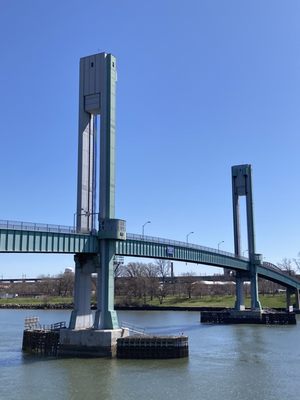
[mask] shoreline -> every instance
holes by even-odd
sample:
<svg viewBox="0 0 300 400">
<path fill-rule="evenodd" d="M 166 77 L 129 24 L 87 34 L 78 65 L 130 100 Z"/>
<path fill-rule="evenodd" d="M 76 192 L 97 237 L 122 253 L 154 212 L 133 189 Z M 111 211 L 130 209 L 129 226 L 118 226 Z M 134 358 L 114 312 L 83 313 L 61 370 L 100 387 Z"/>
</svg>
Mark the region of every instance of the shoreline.
<svg viewBox="0 0 300 400">
<path fill-rule="evenodd" d="M 116 311 L 200 311 L 219 311 L 223 310 L 230 309 L 230 307 L 219 307 L 197 306 L 153 306 L 149 305 L 141 306 L 124 306 L 116 305 L 115 308 Z M 58 304 L 11 304 L 0 304 L 0 309 L 32 310 L 34 309 L 39 310 L 73 310 L 73 304 L 66 304 L 64 303 Z M 286 311 L 286 308 L 276 308 L 275 306 L 274 310 L 279 311 Z M 91 307 L 92 310 L 96 310 L 96 304 L 92 304 Z M 295 310 L 296 313 L 300 313 L 300 311 Z"/>
</svg>

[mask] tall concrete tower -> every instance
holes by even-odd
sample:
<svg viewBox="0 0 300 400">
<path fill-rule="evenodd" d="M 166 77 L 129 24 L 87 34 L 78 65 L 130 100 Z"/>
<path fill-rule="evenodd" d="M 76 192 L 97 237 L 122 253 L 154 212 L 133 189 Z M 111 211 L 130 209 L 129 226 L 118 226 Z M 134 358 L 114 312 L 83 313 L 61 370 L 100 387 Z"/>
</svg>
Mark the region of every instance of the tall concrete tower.
<svg viewBox="0 0 300 400">
<path fill-rule="evenodd" d="M 114 280 L 113 261 L 115 254 L 115 240 L 126 239 L 125 226 L 125 221 L 115 219 L 115 113 L 117 72 L 116 71 L 116 59 L 112 54 L 101 53 L 80 59 L 79 115 L 78 160 L 77 211 L 77 218 L 76 229 L 80 232 L 92 232 L 99 237 L 99 254 L 92 256 L 85 254 L 75 256 L 76 267 L 75 272 L 75 305 L 70 324 L 71 329 L 86 329 L 92 326 L 96 329 L 113 329 L 118 328 L 117 316 L 114 310 Z M 90 308 L 91 273 L 98 272 L 97 291 L 97 310 L 94 322 Z M 97 132 L 97 124 L 100 115 L 100 132 Z M 99 191 L 99 207 L 97 211 L 97 191 Z M 97 156 L 100 152 L 100 163 L 97 162 Z M 99 175 L 97 171 L 98 163 L 100 166 Z"/>
<path fill-rule="evenodd" d="M 261 305 L 258 298 L 257 269 L 257 265 L 261 263 L 261 255 L 256 254 L 255 247 L 254 213 L 252 187 L 252 168 L 249 164 L 232 166 L 232 190 L 233 212 L 234 240 L 235 254 L 237 257 L 241 257 L 241 246 L 240 223 L 240 219 L 239 196 L 246 196 L 247 233 L 248 241 L 248 250 L 250 266 L 250 277 L 246 276 L 242 272 L 237 272 L 236 277 L 236 308 L 240 308 L 244 304 L 243 283 L 245 279 L 250 278 L 251 284 L 251 309 L 261 309 Z"/>
<path fill-rule="evenodd" d="M 86 57 L 80 60 L 79 118 L 78 157 L 77 213 L 77 229 L 80 231 L 89 231 L 96 229 L 95 222 L 95 215 L 100 215 L 101 218 L 114 218 L 115 200 L 115 114 L 116 92 L 116 58 L 110 54 L 101 53 Z M 97 171 L 97 115 L 100 115 L 101 121 L 100 142 L 100 208 L 99 212 L 96 211 Z"/>
</svg>

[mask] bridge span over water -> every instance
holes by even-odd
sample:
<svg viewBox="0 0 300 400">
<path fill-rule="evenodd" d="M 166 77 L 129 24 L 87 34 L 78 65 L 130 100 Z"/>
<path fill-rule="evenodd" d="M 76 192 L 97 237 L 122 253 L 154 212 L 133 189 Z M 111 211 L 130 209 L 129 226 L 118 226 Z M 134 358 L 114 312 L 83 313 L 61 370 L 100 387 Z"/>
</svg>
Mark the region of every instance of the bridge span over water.
<svg viewBox="0 0 300 400">
<path fill-rule="evenodd" d="M 67 226 L 0 220 L 0 253 L 19 253 L 86 254 L 96 255 L 100 252 L 98 232 L 79 233 L 76 228 Z M 249 259 L 232 253 L 195 244 L 168 239 L 137 234 L 127 233 L 126 240 L 116 240 L 114 251 L 116 255 L 132 257 L 163 259 L 213 266 L 240 272 L 246 272 L 250 270 Z M 300 291 L 300 280 L 270 263 L 258 260 L 257 271 L 259 276 L 291 289 Z"/>
<path fill-rule="evenodd" d="M 112 341 L 117 330 L 120 331 L 117 315 L 114 309 L 114 256 L 119 255 L 137 257 L 159 258 L 214 266 L 235 271 L 236 287 L 236 309 L 241 310 L 244 306 L 244 281 L 250 281 L 251 309 L 261 311 L 261 305 L 259 299 L 257 277 L 260 276 L 285 286 L 296 294 L 296 303 L 299 308 L 299 296 L 300 282 L 269 263 L 264 263 L 262 255 L 256 253 L 252 188 L 252 167 L 248 164 L 233 166 L 231 170 L 234 238 L 234 254 L 193 244 L 126 233 L 126 221 L 115 217 L 115 136 L 116 124 L 115 115 L 117 70 L 116 59 L 112 54 L 101 53 L 85 57 L 80 60 L 78 146 L 77 191 L 77 210 L 74 216 L 74 227 L 68 227 L 19 222 L 0 221 L 0 253 L 68 253 L 75 254 L 75 274 L 74 307 L 71 317 L 66 342 L 73 341 L 74 346 L 78 346 L 77 339 L 91 327 L 95 331 L 112 330 Z M 242 257 L 241 246 L 239 201 L 241 196 L 246 197 L 247 237 L 248 258 Z M 90 309 L 91 291 L 91 273 L 97 273 L 97 309 L 95 317 Z M 100 129 L 97 120 L 100 114 Z M 100 165 L 100 174 L 96 171 Z M 98 163 L 97 154 L 101 157 Z M 90 340 L 89 333 L 86 340 Z"/>
</svg>

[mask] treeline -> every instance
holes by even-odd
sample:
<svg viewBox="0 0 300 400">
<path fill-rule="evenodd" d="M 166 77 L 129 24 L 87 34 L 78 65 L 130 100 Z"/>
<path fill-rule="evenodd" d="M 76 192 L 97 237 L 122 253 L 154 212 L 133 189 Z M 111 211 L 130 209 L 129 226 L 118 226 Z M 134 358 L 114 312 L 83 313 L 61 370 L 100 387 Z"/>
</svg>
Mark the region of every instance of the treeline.
<svg viewBox="0 0 300 400">
<path fill-rule="evenodd" d="M 12 295 L 16 294 L 23 297 L 35 297 L 39 296 L 52 297 L 69 297 L 73 296 L 74 286 L 74 277 L 75 277 L 73 272 L 67 272 L 52 276 L 46 276 L 42 275 L 38 277 L 38 282 L 20 282 L 12 283 L 1 288 L 1 292 L 4 292 Z"/>
<path fill-rule="evenodd" d="M 229 277 L 221 275 L 213 277 L 215 282 L 210 284 L 206 281 L 207 277 L 199 277 L 193 272 L 187 272 L 175 278 L 172 273 L 172 266 L 171 262 L 159 259 L 152 263 L 131 262 L 126 265 L 119 263 L 115 263 L 115 290 L 116 302 L 121 305 L 142 305 L 157 300 L 161 305 L 167 297 L 171 296 L 176 299 L 201 299 L 208 296 L 235 296 L 235 291 L 234 276 Z M 38 282 L 24 282 L 11 284 L 1 289 L 1 293 L 6 293 L 17 294 L 21 296 L 34 297 L 38 296 L 53 297 L 72 297 L 74 289 L 74 273 L 69 270 L 56 276 L 40 276 Z M 276 284 L 267 280 L 259 279 L 259 290 L 261 294 L 274 294 L 283 288 Z M 92 287 L 93 301 L 96 301 L 96 276 L 92 276 Z M 244 287 L 246 296 L 250 295 L 250 285 L 246 283 Z"/>
<path fill-rule="evenodd" d="M 125 265 L 119 265 L 116 269 L 115 293 L 117 301 L 124 306 L 147 304 L 158 298 L 160 305 L 169 295 L 178 300 L 183 299 L 201 299 L 208 296 L 214 297 L 221 296 L 235 296 L 235 289 L 234 276 L 228 277 L 224 277 L 223 275 L 215 276 L 215 282 L 208 283 L 205 278 L 197 277 L 194 272 L 187 272 L 177 277 L 173 277 L 171 273 L 171 262 L 163 260 L 156 260 L 156 262 L 147 264 L 138 262 Z M 262 294 L 276 294 L 282 288 L 278 285 L 270 281 L 259 279 L 259 289 Z M 250 296 L 250 285 L 245 283 L 244 288 L 246 296 Z"/>
</svg>

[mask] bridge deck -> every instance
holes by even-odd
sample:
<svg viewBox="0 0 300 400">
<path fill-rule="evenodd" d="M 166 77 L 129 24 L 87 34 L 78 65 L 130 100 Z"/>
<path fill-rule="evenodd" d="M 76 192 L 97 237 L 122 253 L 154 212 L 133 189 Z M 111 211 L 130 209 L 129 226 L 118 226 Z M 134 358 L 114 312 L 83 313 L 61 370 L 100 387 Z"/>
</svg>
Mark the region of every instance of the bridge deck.
<svg viewBox="0 0 300 400">
<path fill-rule="evenodd" d="M 0 253 L 69 253 L 73 254 L 78 253 L 98 253 L 99 249 L 99 241 L 96 233 L 88 233 L 76 232 L 74 228 L 55 225 L 46 225 L 18 222 L 0 221 Z M 237 258 L 234 254 L 219 250 L 193 244 L 165 239 L 131 234 L 127 234 L 126 241 L 116 240 L 116 254 L 124 256 L 154 258 L 159 258 L 192 263 L 209 265 L 229 269 L 246 271 L 250 268 L 248 259 L 243 257 Z M 288 287 L 300 289 L 300 282 L 297 278 L 288 275 L 272 264 L 266 263 L 258 267 L 258 274 L 262 277 Z"/>
</svg>

